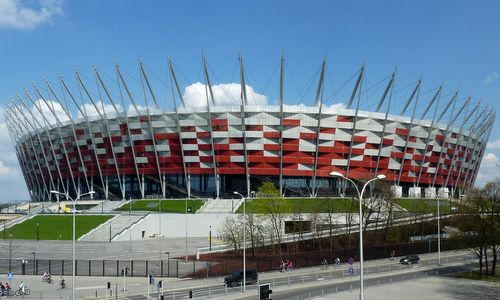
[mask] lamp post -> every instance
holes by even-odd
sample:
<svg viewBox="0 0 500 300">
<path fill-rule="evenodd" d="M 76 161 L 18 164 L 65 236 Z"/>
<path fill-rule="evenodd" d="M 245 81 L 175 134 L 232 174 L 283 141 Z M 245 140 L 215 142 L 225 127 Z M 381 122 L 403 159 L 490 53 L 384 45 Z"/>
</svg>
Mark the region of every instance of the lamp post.
<svg viewBox="0 0 500 300">
<path fill-rule="evenodd" d="M 361 192 L 357 186 L 354 181 L 338 172 L 330 172 L 330 176 L 334 177 L 338 177 L 348 181 L 354 186 L 356 190 L 358 195 L 359 207 L 359 231 L 360 265 L 360 290 L 359 299 L 364 300 L 364 268 L 363 245 L 363 238 L 362 217 L 362 198 L 365 190 L 368 185 L 372 182 L 377 180 L 381 180 L 387 177 L 383 174 L 376 175 L 376 177 L 369 180 L 363 185 Z"/>
<path fill-rule="evenodd" d="M 167 251 L 167 252 L 164 253 L 167 255 L 167 277 L 169 277 L 169 258 L 170 252 Z"/>
<path fill-rule="evenodd" d="M 37 225 L 36 230 L 36 240 L 39 241 L 39 223 L 36 223 L 36 227 Z"/>
<path fill-rule="evenodd" d="M 243 201 L 243 213 L 244 217 L 243 228 L 243 293 L 246 293 L 246 200 L 244 196 L 238 192 L 234 190 L 234 194 L 239 195 Z"/>
<path fill-rule="evenodd" d="M 74 200 L 69 194 L 65 194 L 58 191 L 52 190 L 51 189 L 50 193 L 58 195 L 64 195 L 67 199 L 69 198 L 73 203 L 73 213 L 72 228 L 73 226 L 72 233 L 72 299 L 75 299 L 75 263 L 76 241 L 75 234 L 76 220 L 76 204 L 77 202 L 82 196 L 94 194 L 95 192 L 96 191 L 92 191 L 82 194 L 77 194 L 77 196 Z"/>
<path fill-rule="evenodd" d="M 33 275 L 36 275 L 37 271 L 36 273 L 36 253 L 37 252 L 33 251 L 30 253 L 33 254 Z"/>
</svg>

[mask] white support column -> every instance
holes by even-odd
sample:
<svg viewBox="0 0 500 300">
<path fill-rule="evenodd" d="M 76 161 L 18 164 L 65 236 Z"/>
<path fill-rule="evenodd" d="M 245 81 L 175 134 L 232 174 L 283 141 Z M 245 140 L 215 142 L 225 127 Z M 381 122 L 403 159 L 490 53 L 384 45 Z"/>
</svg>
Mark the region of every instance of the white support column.
<svg viewBox="0 0 500 300">
<path fill-rule="evenodd" d="M 215 102 L 214 96 L 211 84 L 206 61 L 204 55 L 202 55 L 202 61 L 204 68 L 205 89 L 207 109 L 207 117 L 208 127 L 210 135 L 211 154 L 213 161 L 214 181 L 216 192 L 216 198 L 218 199 L 220 195 L 220 179 L 217 168 L 217 158 L 215 153 L 213 133 L 212 118 L 211 109 L 210 111 L 211 104 L 214 104 Z"/>
<path fill-rule="evenodd" d="M 315 101 L 318 105 L 318 120 L 316 133 L 315 146 L 316 146 L 314 159 L 313 170 L 312 186 L 310 196 L 315 197 L 317 196 L 317 192 L 319 188 L 317 188 L 317 164 L 319 152 L 320 140 L 321 125 L 322 113 L 323 102 L 324 80 L 327 62 L 326 57 L 322 64 L 322 68 L 319 82 L 316 94 L 316 99 Z"/>
<path fill-rule="evenodd" d="M 400 115 L 403 115 L 406 110 L 406 109 L 416 95 L 414 105 L 410 122 L 406 127 L 408 131 L 405 141 L 405 144 L 403 152 L 403 156 L 401 160 L 400 168 L 397 179 L 397 184 L 399 187 L 405 161 L 405 157 L 408 147 L 409 139 L 411 135 L 411 132 L 413 128 L 413 124 L 416 110 L 418 104 L 420 89 L 422 79 L 421 77 L 418 81 L 416 86 L 407 103 L 407 104 L 403 110 Z"/>
<path fill-rule="evenodd" d="M 437 113 L 439 105 L 442 89 L 443 84 L 441 84 L 434 96 L 422 115 L 421 119 L 423 119 L 428 110 L 430 109 L 433 103 L 437 100 L 436 105 L 434 109 L 433 117 L 430 126 L 427 130 L 428 130 L 425 147 L 424 146 L 423 153 L 424 153 L 422 162 L 420 166 L 419 172 L 417 177 L 416 186 L 420 188 L 420 183 L 422 172 L 426 162 L 428 147 L 430 143 L 430 140 L 434 127 L 436 121 Z M 430 157 L 432 155 L 432 151 L 431 153 Z"/>
<path fill-rule="evenodd" d="M 480 102 L 478 102 L 474 109 L 469 113 L 468 111 L 470 103 L 470 101 L 466 109 L 464 116 L 464 120 L 461 125 L 459 131 L 459 132 L 456 138 L 456 142 L 453 148 L 453 152 L 451 161 L 449 169 L 444 186 L 448 187 L 450 177 L 455 165 L 455 161 L 457 152 L 460 150 L 460 144 L 462 137 L 464 129 L 464 127 L 470 118 L 476 111 L 480 104 Z M 450 186 L 450 190 L 453 190 L 453 186 Z M 451 198 L 453 198 L 454 194 L 451 194 Z M 468 101 L 472 98 L 470 97 L 469 97 Z"/>
<path fill-rule="evenodd" d="M 33 175 L 28 177 L 33 177 L 36 179 L 39 191 L 41 195 L 41 189 L 44 189 L 46 194 L 50 197 L 50 193 L 42 171 L 42 168 L 38 158 L 38 155 L 34 146 L 33 141 L 33 136 L 24 122 L 23 124 L 23 119 L 13 111 L 13 109 L 10 105 L 5 108 L 6 122 L 10 129 L 9 132 L 16 131 L 18 136 L 17 140 L 19 143 L 22 132 L 24 136 L 29 135 L 27 139 L 30 143 L 33 152 L 32 154 L 35 158 L 37 166 L 34 165 L 28 148 L 27 141 L 21 144 L 23 149 L 21 152 L 24 157 L 26 161 L 29 161 L 31 168 L 31 172 Z M 43 183 L 40 182 L 36 170 L 40 171 L 40 176 L 43 182 Z M 37 201 L 43 201 L 43 200 L 40 194 L 40 200 Z M 16 115 L 15 118 L 10 115 L 12 114 Z M 25 131 L 21 128 L 24 127 Z"/>
<path fill-rule="evenodd" d="M 90 137 L 92 143 L 92 147 L 96 148 L 95 147 L 96 143 L 95 145 L 94 135 L 92 131 L 92 128 L 86 112 L 85 107 L 82 108 L 76 100 L 75 96 L 74 95 L 68 87 L 62 76 L 60 76 L 59 79 L 61 85 L 68 94 L 70 98 L 79 112 L 83 117 L 87 126 L 88 133 Z M 94 152 L 94 159 L 95 159 L 100 179 L 103 187 L 104 187 L 104 179 L 99 161 L 99 160 L 98 156 L 94 148 L 93 154 Z M 80 90 L 80 97 L 83 102 L 83 100 L 82 94 Z M 106 196 L 106 199 L 108 199 L 108 196 Z"/>
<path fill-rule="evenodd" d="M 354 139 L 356 132 L 356 125 L 358 117 L 359 108 L 361 95 L 361 86 L 364 75 L 365 66 L 363 64 L 357 81 L 350 100 L 348 104 L 348 108 L 350 108 L 353 100 L 357 93 L 357 101 L 354 118 L 353 122 L 353 126 L 350 144 L 347 164 L 345 178 L 349 178 L 350 165 L 351 159 L 354 140 Z M 358 91 L 359 88 L 359 93 Z"/>
<path fill-rule="evenodd" d="M 183 169 L 183 174 L 188 198 L 190 198 L 190 186 L 188 189 L 188 181 L 190 185 L 190 178 L 188 178 L 188 171 L 185 159 L 184 152 L 184 148 L 181 133 L 181 129 L 179 119 L 178 109 L 175 94 L 176 89 L 180 98 L 182 105 L 185 106 L 183 98 L 182 93 L 178 84 L 174 70 L 172 61 L 169 58 L 168 62 L 170 79 L 171 83 L 172 93 L 174 105 L 175 120 L 178 134 L 179 134 L 179 142 L 181 149 L 181 154 Z"/>
<path fill-rule="evenodd" d="M 137 159 L 135 151 L 135 145 L 130 129 L 130 123 L 129 118 L 126 111 L 124 113 L 124 118 L 127 125 L 127 133 L 129 137 L 130 146 L 131 148 L 134 161 L 134 166 L 138 183 L 140 189 L 141 195 L 144 195 L 144 187 L 140 178 L 139 169 L 137 165 Z M 117 76 L 117 82 L 119 87 L 120 93 L 120 99 L 121 97 L 123 107 L 126 107 L 124 101 L 121 87 L 123 86 L 128 97 L 131 102 L 137 113 L 137 118 L 140 119 L 140 115 L 131 93 L 121 73 L 119 66 L 115 64 L 115 68 Z M 100 75 L 96 68 L 94 68 L 95 73 L 105 92 L 115 111 L 118 116 L 120 113 L 114 102 L 112 97 Z M 104 108 L 103 110 L 105 115 Z"/>
<path fill-rule="evenodd" d="M 241 97 L 242 95 L 240 109 L 242 127 L 243 143 L 245 170 L 246 183 L 247 193 L 246 197 L 251 197 L 251 184 L 249 171 L 248 156 L 247 146 L 246 133 L 246 123 L 245 125 L 246 115 L 245 106 L 248 104 L 247 101 L 246 83 L 245 82 L 244 70 L 243 59 L 241 55 L 239 57 L 240 71 L 240 75 Z"/>
<path fill-rule="evenodd" d="M 60 141 L 60 148 L 62 145 L 63 155 L 64 155 L 72 183 L 75 191 L 78 191 L 79 187 L 76 186 L 75 178 L 68 155 L 65 144 L 66 144 L 66 140 L 63 136 L 62 129 L 63 124 L 62 123 L 54 110 L 53 106 L 48 103 L 45 98 L 41 93 L 36 85 L 34 85 L 35 93 L 37 94 L 38 98 L 42 100 L 54 117 L 58 125 L 57 127 L 57 131 L 59 135 Z M 43 117 L 47 123 L 49 123 L 46 116 L 43 113 L 43 112 L 37 103 L 33 101 L 33 100 L 26 89 L 26 94 L 28 98 L 32 103 L 34 107 L 36 107 L 39 112 Z"/>
<path fill-rule="evenodd" d="M 35 121 L 35 122 L 38 126 L 39 127 L 34 126 L 33 128 L 37 133 L 40 139 L 39 140 L 41 148 L 42 146 L 42 151 L 45 156 L 45 151 L 43 143 L 38 132 L 37 128 L 45 128 L 44 132 L 47 137 L 47 141 L 49 145 L 50 151 L 52 155 L 54 165 L 55 165 L 59 179 L 59 180 L 63 181 L 62 177 L 57 160 L 52 142 L 50 134 L 46 126 L 41 125 L 38 120 L 34 115 L 27 105 L 23 102 L 19 96 L 18 97 L 20 101 L 21 105 L 23 105 L 26 112 L 27 111 L 31 116 L 31 120 Z M 50 166 L 47 159 L 48 172 L 52 172 L 50 170 Z M 67 192 L 66 187 L 63 185 L 65 195 Z"/>
<path fill-rule="evenodd" d="M 279 128 L 280 126 L 279 137 L 280 152 L 279 177 L 279 185 L 280 197 L 284 196 L 283 193 L 283 121 L 284 113 L 283 115 L 284 93 L 284 65 L 285 61 L 284 58 L 284 54 L 282 54 L 280 66 L 280 90 L 279 97 L 280 111 L 279 115 L 280 121 Z"/>
<path fill-rule="evenodd" d="M 144 187 L 145 181 L 144 174 L 141 174 L 141 183 L 143 187 L 143 189 L 141 189 L 141 196 L 143 200 L 145 197 L 145 192 Z"/>
<path fill-rule="evenodd" d="M 51 93 L 53 97 L 57 100 L 67 117 L 70 122 L 72 133 L 74 139 L 75 147 L 77 151 L 80 162 L 80 166 L 82 170 L 87 188 L 87 190 L 90 190 L 88 179 L 87 172 L 85 165 L 83 161 L 83 156 L 82 156 L 80 147 L 78 143 L 78 138 L 76 134 L 76 127 L 70 112 L 64 104 L 60 99 L 48 81 L 46 79 L 46 86 Z M 50 107 L 52 113 L 60 125 L 58 125 L 62 127 L 61 122 L 56 113 L 53 107 L 49 106 L 46 101 L 46 105 Z M 93 197 L 93 194 L 90 196 Z"/>
</svg>

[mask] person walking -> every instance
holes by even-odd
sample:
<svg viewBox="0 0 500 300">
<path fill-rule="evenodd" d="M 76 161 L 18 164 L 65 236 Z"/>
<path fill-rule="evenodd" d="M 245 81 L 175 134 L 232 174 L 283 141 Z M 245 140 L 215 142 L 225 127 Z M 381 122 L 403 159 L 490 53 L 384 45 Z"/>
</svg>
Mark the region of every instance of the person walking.
<svg viewBox="0 0 500 300">
<path fill-rule="evenodd" d="M 5 286 L 3 285 L 4 284 L 0 282 L 0 290 L 1 294 L 0 294 L 2 297 L 5 293 Z"/>
</svg>

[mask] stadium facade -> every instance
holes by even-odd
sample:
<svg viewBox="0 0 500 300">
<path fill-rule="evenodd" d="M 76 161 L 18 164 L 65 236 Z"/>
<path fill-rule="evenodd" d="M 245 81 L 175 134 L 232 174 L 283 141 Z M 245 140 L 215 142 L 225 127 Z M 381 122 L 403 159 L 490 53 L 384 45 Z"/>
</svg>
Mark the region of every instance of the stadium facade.
<svg viewBox="0 0 500 300">
<path fill-rule="evenodd" d="M 277 105 L 249 105 L 243 61 L 240 57 L 240 104 L 231 106 L 216 104 L 207 65 L 203 59 L 203 69 L 206 91 L 206 105 L 197 108 L 185 105 L 174 66 L 169 62 L 173 106 L 167 109 L 157 97 L 146 68 L 140 62 L 141 105 L 129 86 L 119 66 L 115 66 L 116 76 L 114 93 L 100 71 L 95 68 L 93 84 L 76 72 L 76 82 L 71 84 L 61 76 L 55 83 L 47 81 L 12 98 L 5 110 L 5 117 L 32 201 L 54 200 L 51 189 L 75 195 L 95 190 L 94 199 L 119 199 L 156 197 L 164 198 L 194 196 L 227 197 L 235 191 L 250 195 L 264 181 L 274 181 L 284 195 L 296 196 L 303 195 L 321 196 L 341 193 L 344 187 L 341 180 L 328 176 L 334 170 L 352 179 L 365 180 L 384 173 L 398 195 L 414 197 L 446 196 L 458 187 L 470 188 L 474 183 L 495 117 L 495 112 L 468 97 L 461 101 L 458 92 L 442 95 L 442 85 L 431 91 L 427 102 L 422 103 L 421 80 L 416 81 L 403 101 L 395 101 L 394 83 L 395 73 L 388 77 L 378 101 L 372 108 L 365 109 L 360 105 L 365 68 L 359 70 L 353 80 L 353 88 L 343 105 L 327 107 L 323 102 L 326 60 L 318 71 L 318 81 L 313 104 L 306 106 L 285 105 L 283 98 L 284 59 L 281 60 L 279 91 Z M 394 107 L 399 107 L 398 113 L 393 113 Z"/>
</svg>

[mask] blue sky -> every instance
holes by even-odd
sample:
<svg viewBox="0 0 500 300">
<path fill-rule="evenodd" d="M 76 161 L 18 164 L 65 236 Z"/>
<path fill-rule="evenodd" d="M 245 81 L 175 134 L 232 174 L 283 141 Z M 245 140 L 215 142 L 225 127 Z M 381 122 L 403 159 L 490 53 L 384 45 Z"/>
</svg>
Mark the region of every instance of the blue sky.
<svg viewBox="0 0 500 300">
<path fill-rule="evenodd" d="M 169 54 L 185 75 L 185 85 L 200 81 L 200 58 L 202 49 L 221 82 L 238 82 L 238 76 L 232 76 L 240 50 L 249 69 L 254 76 L 250 83 L 256 90 L 274 100 L 276 92 L 275 77 L 271 77 L 283 50 L 295 82 L 302 88 L 320 66 L 323 57 L 327 56 L 333 80 L 337 87 L 366 63 L 367 79 L 373 83 L 387 76 L 396 66 L 398 71 L 398 83 L 403 86 L 416 80 L 423 74 L 424 90 L 434 88 L 443 80 L 448 92 L 459 87 L 463 96 L 471 95 L 494 107 L 498 112 L 500 91 L 500 1 L 144 1 L 74 1 L 50 0 L 34 1 L 0 0 L 0 106 L 4 106 L 15 93 L 31 83 L 54 77 L 60 72 L 70 78 L 74 68 L 88 73 L 93 64 L 106 71 L 111 69 L 115 61 L 131 73 L 137 73 L 136 63 L 138 55 L 156 75 L 166 77 L 166 59 Z M 0 125 L 0 201 L 27 199 L 28 195 L 2 117 Z M 490 138 L 478 183 L 500 176 L 500 132 L 497 120 Z M 296 103 L 297 92 L 288 87 L 287 102 Z M 270 78 L 274 80 L 270 88 L 264 89 Z"/>
</svg>

